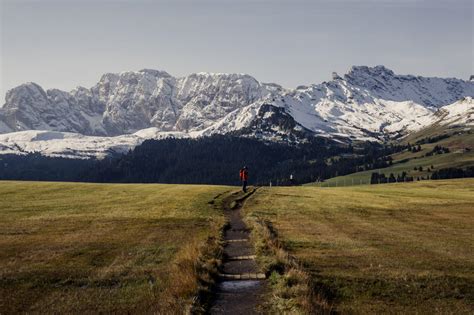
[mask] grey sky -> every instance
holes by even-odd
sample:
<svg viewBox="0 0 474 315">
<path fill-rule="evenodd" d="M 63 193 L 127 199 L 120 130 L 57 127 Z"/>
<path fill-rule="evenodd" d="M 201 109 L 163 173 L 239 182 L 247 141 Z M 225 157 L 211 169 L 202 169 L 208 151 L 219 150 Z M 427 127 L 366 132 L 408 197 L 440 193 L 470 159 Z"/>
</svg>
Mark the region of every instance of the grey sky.
<svg viewBox="0 0 474 315">
<path fill-rule="evenodd" d="M 239 1 L 235 0 L 181 1 L 78 1 L 68 0 L 58 1 L 44 0 L 40 1 L 0 0 L 1 4 L 1 69 L 0 96 L 3 104 L 4 92 L 24 82 L 33 81 L 47 88 L 71 89 L 79 85 L 89 87 L 96 83 L 103 73 L 149 68 L 167 70 L 171 75 L 180 76 L 195 72 L 235 72 L 251 74 L 261 81 L 278 83 L 288 87 L 319 82 L 330 79 L 331 72 L 345 73 L 351 65 L 385 65 L 397 73 L 449 77 L 468 78 L 473 72 L 473 30 L 474 0 L 415 0 L 277 1 Z"/>
</svg>

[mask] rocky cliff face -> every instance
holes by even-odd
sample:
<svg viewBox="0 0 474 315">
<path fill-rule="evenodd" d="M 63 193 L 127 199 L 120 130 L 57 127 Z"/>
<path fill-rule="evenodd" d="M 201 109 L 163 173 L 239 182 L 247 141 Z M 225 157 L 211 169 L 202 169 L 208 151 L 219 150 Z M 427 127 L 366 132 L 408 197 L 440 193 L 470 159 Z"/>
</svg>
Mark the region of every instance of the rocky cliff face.
<svg viewBox="0 0 474 315">
<path fill-rule="evenodd" d="M 44 91 L 41 87 L 33 83 L 24 84 L 11 90 L 7 94 L 5 103 L 0 111 L 0 118 L 4 124 L 2 132 L 26 130 L 51 130 L 80 133 L 86 135 L 112 136 L 132 133 L 145 128 L 155 127 L 163 131 L 192 131 L 205 129 L 234 110 L 245 107 L 271 94 L 272 88 L 268 88 L 250 76 L 238 74 L 214 74 L 200 73 L 181 78 L 175 78 L 163 71 L 149 70 L 143 70 L 136 72 L 126 72 L 118 74 L 105 74 L 95 86 L 90 89 L 79 87 L 68 93 L 57 90 Z"/>
</svg>

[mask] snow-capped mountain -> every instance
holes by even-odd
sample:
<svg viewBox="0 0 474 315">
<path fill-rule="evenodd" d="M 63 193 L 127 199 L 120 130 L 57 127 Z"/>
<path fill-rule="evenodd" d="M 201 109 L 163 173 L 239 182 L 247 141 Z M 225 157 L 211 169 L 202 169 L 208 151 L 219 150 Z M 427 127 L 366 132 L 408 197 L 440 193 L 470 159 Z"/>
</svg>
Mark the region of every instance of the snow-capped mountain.
<svg viewBox="0 0 474 315">
<path fill-rule="evenodd" d="M 24 130 L 50 130 L 79 133 L 84 135 L 111 136 L 133 133 L 144 128 L 155 127 L 162 131 L 188 131 L 203 130 L 235 110 L 249 105 L 270 95 L 277 87 L 260 83 L 249 75 L 233 74 L 211 74 L 203 73 L 193 74 L 183 78 L 174 78 L 164 71 L 142 70 L 137 72 L 125 72 L 118 74 L 105 74 L 95 86 L 90 89 L 79 87 L 68 93 L 54 89 L 45 91 L 35 83 L 27 83 L 10 90 L 6 96 L 6 102 L 0 110 L 0 118 L 3 122 L 0 131 L 5 132 Z"/>
<path fill-rule="evenodd" d="M 97 84 L 90 89 L 79 87 L 69 92 L 54 89 L 45 91 L 37 84 L 27 83 L 10 90 L 6 96 L 6 102 L 0 109 L 0 142 L 1 152 L 38 151 L 51 155 L 87 156 L 102 156 L 111 151 L 123 151 L 140 143 L 146 138 L 177 137 L 195 137 L 214 134 L 234 133 L 268 139 L 286 140 L 303 136 L 319 136 L 366 140 L 381 140 L 415 131 L 434 123 L 455 123 L 472 124 L 474 82 L 451 78 L 430 78 L 408 75 L 398 75 L 383 66 L 370 67 L 356 66 L 342 77 L 334 73 L 331 81 L 287 90 L 276 84 L 261 83 L 251 76 L 243 74 L 221 74 L 199 73 L 177 79 L 164 71 L 148 70 L 103 75 Z"/>
</svg>

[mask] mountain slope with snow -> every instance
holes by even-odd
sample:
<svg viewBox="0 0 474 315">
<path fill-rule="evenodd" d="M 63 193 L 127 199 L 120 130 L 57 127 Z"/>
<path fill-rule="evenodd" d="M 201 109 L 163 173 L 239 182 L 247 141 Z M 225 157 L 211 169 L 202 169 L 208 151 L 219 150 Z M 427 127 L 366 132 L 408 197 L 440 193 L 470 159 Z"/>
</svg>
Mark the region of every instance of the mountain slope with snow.
<svg viewBox="0 0 474 315">
<path fill-rule="evenodd" d="M 129 134 L 145 128 L 155 127 L 163 131 L 192 131 L 205 129 L 234 110 L 247 106 L 271 94 L 275 87 L 267 87 L 248 75 L 234 74 L 214 74 L 200 73 L 181 78 L 174 78 L 165 72 L 153 70 L 143 70 L 135 72 L 125 72 L 118 74 L 105 74 L 95 86 L 90 89 L 79 87 L 68 93 L 57 90 L 44 90 L 35 83 L 24 84 L 9 91 L 6 96 L 6 103 L 0 108 L 1 132 L 28 130 L 49 130 L 80 133 L 85 135 L 110 136 Z"/>
<path fill-rule="evenodd" d="M 76 133 L 31 130 L 0 134 L 0 154 L 24 154 L 36 152 L 49 156 L 75 158 L 103 158 L 109 155 L 124 153 L 140 144 L 147 139 L 161 139 L 169 137 L 180 138 L 190 137 L 194 138 L 219 133 L 215 130 L 221 130 L 228 121 L 224 120 L 214 126 L 203 131 L 191 132 L 163 132 L 156 128 L 144 129 L 132 134 L 108 137 L 98 136 L 87 136 Z M 252 124 L 243 129 L 245 134 L 260 138 L 279 141 L 288 139 L 288 132 L 292 130 L 297 133 L 310 131 L 300 125 L 280 108 L 269 105 L 259 107 L 260 111 L 255 112 L 255 107 L 251 108 L 247 107 L 248 113 L 242 113 L 243 123 L 234 115 L 229 115 L 229 121 L 235 118 L 234 122 L 245 124 L 245 119 L 252 119 Z M 474 126 L 474 98 L 467 97 L 462 100 L 442 107 L 432 115 L 428 117 L 429 123 L 425 127 L 437 124 L 443 126 L 461 126 L 470 127 Z M 235 125 L 232 125 L 228 129 L 230 133 Z"/>
<path fill-rule="evenodd" d="M 49 131 L 28 130 L 4 134 L 0 134 L 0 152 L 3 154 L 16 154 L 39 153 L 49 156 L 56 157 L 79 158 L 103 158 L 109 155 L 125 153 L 129 150 L 140 144 L 147 139 L 160 139 L 172 136 L 175 138 L 186 137 L 189 135 L 177 132 L 175 133 L 158 132 L 156 128 L 148 128 L 140 131 L 136 133 L 110 137 L 92 136 L 87 136 L 76 133 Z"/>
<path fill-rule="evenodd" d="M 0 110 L 0 152 L 38 151 L 46 154 L 88 157 L 105 155 L 109 152 L 120 152 L 136 145 L 147 138 L 159 138 L 171 136 L 194 137 L 216 134 L 234 133 L 271 140 L 286 141 L 300 137 L 320 136 L 350 139 L 380 141 L 401 136 L 426 127 L 434 123 L 452 123 L 472 125 L 474 82 L 451 78 L 430 78 L 408 75 L 398 75 L 383 66 L 369 67 L 352 67 L 348 73 L 341 77 L 334 73 L 332 81 L 290 89 L 285 89 L 278 85 L 261 83 L 249 75 L 197 73 L 178 79 L 163 71 L 146 70 L 103 75 L 97 84 L 90 89 L 79 87 L 69 92 L 54 89 L 45 91 L 37 84 L 27 83 L 10 90 L 6 96 L 6 101 Z"/>
</svg>

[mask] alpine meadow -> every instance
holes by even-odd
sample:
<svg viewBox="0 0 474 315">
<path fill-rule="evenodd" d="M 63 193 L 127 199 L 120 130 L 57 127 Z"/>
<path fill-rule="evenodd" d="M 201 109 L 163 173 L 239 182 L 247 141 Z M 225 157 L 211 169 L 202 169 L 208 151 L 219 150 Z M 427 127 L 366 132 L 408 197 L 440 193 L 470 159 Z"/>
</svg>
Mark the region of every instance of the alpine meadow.
<svg viewBox="0 0 474 315">
<path fill-rule="evenodd" d="M 474 2 L 470 0 L 313 0 L 160 0 L 112 1 L 0 0 L 0 265 L 0 314 L 312 314 L 474 314 Z"/>
</svg>

